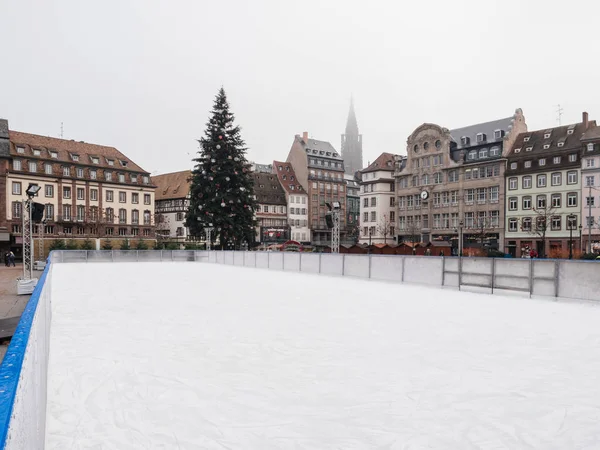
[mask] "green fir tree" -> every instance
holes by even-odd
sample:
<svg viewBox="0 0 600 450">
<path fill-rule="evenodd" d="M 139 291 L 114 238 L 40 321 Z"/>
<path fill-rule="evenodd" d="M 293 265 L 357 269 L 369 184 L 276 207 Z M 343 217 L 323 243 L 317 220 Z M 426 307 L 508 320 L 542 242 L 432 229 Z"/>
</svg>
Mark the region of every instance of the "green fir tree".
<svg viewBox="0 0 600 450">
<path fill-rule="evenodd" d="M 225 92 L 222 87 L 216 97 L 211 115 L 203 138 L 199 140 L 201 148 L 194 160 L 196 164 L 192 173 L 190 206 L 186 216 L 186 224 L 192 236 L 199 238 L 204 235 L 204 227 L 213 226 L 214 230 L 212 234 L 213 239 L 218 237 L 222 249 L 226 248 L 230 242 L 237 250 L 243 242 L 250 244 L 254 241 L 255 229 L 254 213 L 256 205 L 254 198 L 253 183 L 250 168 L 245 156 L 247 150 L 240 134 L 240 128 L 234 124 L 234 115 L 230 112 Z"/>
</svg>

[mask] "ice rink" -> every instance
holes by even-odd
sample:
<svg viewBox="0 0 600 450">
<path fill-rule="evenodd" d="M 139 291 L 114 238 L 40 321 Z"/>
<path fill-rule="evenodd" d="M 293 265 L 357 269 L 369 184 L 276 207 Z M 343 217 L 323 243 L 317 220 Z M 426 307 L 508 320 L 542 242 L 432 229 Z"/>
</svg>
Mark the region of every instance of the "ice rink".
<svg viewBox="0 0 600 450">
<path fill-rule="evenodd" d="M 600 449 L 600 308 L 593 304 L 566 303 L 476 294 L 379 282 L 199 263 L 108 263 L 104 264 L 54 264 L 52 279 L 52 315 L 46 439 L 48 449 L 301 449 L 322 450 L 337 449 Z"/>
</svg>

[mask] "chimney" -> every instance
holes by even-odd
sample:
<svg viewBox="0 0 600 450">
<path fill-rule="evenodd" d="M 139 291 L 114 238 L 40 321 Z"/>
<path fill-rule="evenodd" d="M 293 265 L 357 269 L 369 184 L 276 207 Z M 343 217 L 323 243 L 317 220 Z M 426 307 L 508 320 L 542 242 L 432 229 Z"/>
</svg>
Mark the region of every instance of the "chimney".
<svg viewBox="0 0 600 450">
<path fill-rule="evenodd" d="M 303 141 L 307 144 L 308 144 L 308 132 L 306 131 L 304 131 L 302 137 Z"/>
<path fill-rule="evenodd" d="M 588 114 L 587 112 L 583 112 L 582 115 L 582 121 L 584 130 L 588 130 L 587 129 L 589 125 Z"/>
</svg>

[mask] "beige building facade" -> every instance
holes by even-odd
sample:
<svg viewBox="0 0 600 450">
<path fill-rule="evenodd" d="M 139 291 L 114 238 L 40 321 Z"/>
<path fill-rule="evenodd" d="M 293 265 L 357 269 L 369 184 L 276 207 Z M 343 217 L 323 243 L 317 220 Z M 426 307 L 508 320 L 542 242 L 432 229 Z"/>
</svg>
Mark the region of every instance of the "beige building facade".
<svg viewBox="0 0 600 450">
<path fill-rule="evenodd" d="M 462 237 L 463 248 L 504 249 L 504 172 L 506 165 L 506 156 L 516 137 L 528 129 L 521 109 L 517 109 L 512 116 L 501 119 L 452 130 L 428 123 L 419 126 L 407 139 L 407 159 L 397 158 L 395 175 L 396 181 L 397 227 L 398 241 L 421 242 L 439 241 L 444 240 L 452 243 L 454 252 L 458 253 L 459 236 Z"/>
<path fill-rule="evenodd" d="M 30 184 L 37 184 L 41 189 L 33 201 L 45 205 L 44 222 L 34 226 L 34 238 L 76 240 L 93 239 L 99 248 L 100 241 L 113 239 L 154 240 L 154 187 L 151 182 L 149 173 L 142 169 L 115 148 L 18 132 L 10 130 L 10 158 L 6 173 L 5 222 L 11 235 L 11 248 L 20 254 L 22 229 L 23 201 L 27 198 L 26 191 Z"/>
</svg>

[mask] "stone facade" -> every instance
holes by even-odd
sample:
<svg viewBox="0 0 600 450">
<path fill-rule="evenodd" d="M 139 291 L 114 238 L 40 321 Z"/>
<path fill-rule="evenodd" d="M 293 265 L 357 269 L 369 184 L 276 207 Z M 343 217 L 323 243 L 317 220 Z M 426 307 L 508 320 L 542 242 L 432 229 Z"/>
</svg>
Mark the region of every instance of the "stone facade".
<svg viewBox="0 0 600 450">
<path fill-rule="evenodd" d="M 388 153 L 382 153 L 376 160 L 365 169 L 360 172 L 360 216 L 361 220 L 360 235 L 360 243 L 365 244 L 394 243 L 396 239 L 396 208 L 395 201 L 396 197 L 394 173 L 395 169 L 395 162 L 398 156 Z"/>
<path fill-rule="evenodd" d="M 344 174 L 344 163 L 341 156 L 329 142 L 309 138 L 308 133 L 304 131 L 303 136 L 296 135 L 288 156 L 287 160 L 293 167 L 299 182 L 305 189 L 309 197 L 309 226 L 311 230 L 312 244 L 317 247 L 325 247 L 330 245 L 331 239 L 331 230 L 327 228 L 325 216 L 328 211 L 327 202 L 339 201 L 341 206 L 340 217 L 341 242 L 345 242 L 347 233 L 346 220 L 346 207 L 347 209 Z"/>
<path fill-rule="evenodd" d="M 420 126 L 407 139 L 407 161 L 397 160 L 396 175 L 397 232 L 399 241 L 420 241 L 426 243 L 440 240 L 451 241 L 456 253 L 459 233 L 463 232 L 463 247 L 479 247 L 503 249 L 504 227 L 504 172 L 507 154 L 518 134 L 527 130 L 525 119 L 521 110 L 517 109 L 513 116 L 450 131 L 437 125 L 427 123 Z"/>
<path fill-rule="evenodd" d="M 590 124 L 585 113 L 584 120 L 580 123 L 523 133 L 519 135 L 508 154 L 506 174 L 506 250 L 515 257 L 527 256 L 533 249 L 539 256 L 558 257 L 567 257 L 571 236 L 573 236 L 573 246 L 578 249 L 577 241 L 582 208 L 581 162 L 581 139 Z"/>
<path fill-rule="evenodd" d="M 185 243 L 189 238 L 189 230 L 185 225 L 186 215 L 189 205 L 190 180 L 192 175 L 190 170 L 152 176 L 152 182 L 156 186 L 155 199 L 156 229 L 157 238 L 163 241 L 179 243 Z"/>
<path fill-rule="evenodd" d="M 599 193 L 600 187 L 600 127 L 596 126 L 591 126 L 585 133 L 582 139 L 581 167 L 582 177 L 582 199 L 586 199 L 582 204 L 582 208 L 583 228 L 583 248 L 600 254 L 600 197 Z"/>
</svg>

